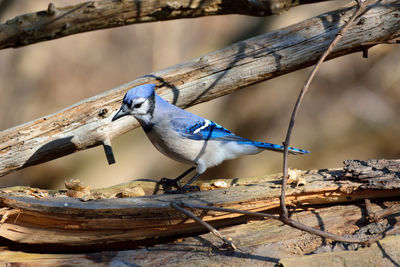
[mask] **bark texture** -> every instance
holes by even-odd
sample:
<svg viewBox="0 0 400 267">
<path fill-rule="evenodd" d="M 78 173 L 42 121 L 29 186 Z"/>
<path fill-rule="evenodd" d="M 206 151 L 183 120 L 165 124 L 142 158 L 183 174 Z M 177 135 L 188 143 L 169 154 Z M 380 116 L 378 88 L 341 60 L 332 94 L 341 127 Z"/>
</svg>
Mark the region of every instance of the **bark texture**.
<svg viewBox="0 0 400 267">
<path fill-rule="evenodd" d="M 4 24 L 0 25 L 0 49 L 23 46 L 43 41 L 56 39 L 62 37 L 78 33 L 121 26 L 138 23 L 197 17 L 215 15 L 238 14 L 254 16 L 266 16 L 282 12 L 294 6 L 322 1 L 323 0 L 304 0 L 300 1 L 278 0 L 246 0 L 242 1 L 226 0 L 181 0 L 177 1 L 165 0 L 158 1 L 152 0 L 118 1 L 106 0 L 99 1 L 90 1 L 66 7 L 57 7 L 51 2 L 46 10 L 21 15 L 9 20 Z"/>
<path fill-rule="evenodd" d="M 259 178 L 251 178 L 228 181 L 229 188 L 176 195 L 160 195 L 120 199 L 114 197 L 133 186 L 142 186 L 148 193 L 154 189 L 154 183 L 140 181 L 99 190 L 91 190 L 90 195 L 103 195 L 103 199 L 87 201 L 65 197 L 65 192 L 47 192 L 43 190 L 19 187 L 6 189 L 0 194 L 1 206 L 0 235 L 16 242 L 1 241 L 0 262 L 7 264 L 21 264 L 27 266 L 82 265 L 96 264 L 101 266 L 120 265 L 161 266 L 223 266 L 227 265 L 236 266 L 275 266 L 278 262 L 284 266 L 319 266 L 336 264 L 341 265 L 373 264 L 381 266 L 395 266 L 400 259 L 400 236 L 390 236 L 366 248 L 355 245 L 349 246 L 329 241 L 293 228 L 278 221 L 270 219 L 259 220 L 251 217 L 218 212 L 191 210 L 206 221 L 221 228 L 220 232 L 227 238 L 231 238 L 240 250 L 232 251 L 225 249 L 218 238 L 211 234 L 204 234 L 204 228 L 168 206 L 171 201 L 183 201 L 191 203 L 200 203 L 222 207 L 234 207 L 246 210 L 266 210 L 273 213 L 279 205 L 280 175 Z M 350 175 L 349 166 L 357 166 L 357 172 L 364 173 L 366 179 L 379 181 L 381 177 L 373 175 L 377 161 L 382 168 L 399 168 L 400 160 L 375 160 L 363 161 L 346 161 L 344 169 L 309 171 L 292 171 L 291 180 L 302 181 L 302 185 L 289 187 L 287 200 L 293 218 L 307 225 L 341 235 L 353 235 L 359 238 L 367 238 L 386 231 L 399 224 L 399 213 L 393 213 L 384 219 L 371 223 L 366 215 L 365 208 L 358 200 L 365 198 L 374 199 L 370 209 L 378 215 L 384 208 L 398 206 L 398 200 L 385 198 L 400 195 L 400 187 L 367 184 Z M 391 180 L 400 180 L 398 171 Z M 336 205 L 314 205 L 323 203 Z M 76 189 L 85 187 L 74 185 Z"/>
<path fill-rule="evenodd" d="M 154 191 L 156 183 L 139 181 L 107 189 L 97 190 L 77 198 L 67 197 L 65 193 L 20 187 L 5 189 L 0 194 L 0 203 L 3 208 L 1 213 L 3 217 L 0 229 L 0 236 L 17 242 L 33 244 L 51 243 L 67 245 L 90 245 L 105 243 L 114 243 L 148 239 L 153 237 L 171 236 L 202 231 L 203 227 L 174 209 L 170 206 L 171 202 L 213 206 L 251 211 L 273 211 L 279 207 L 280 185 L 280 176 L 270 176 L 261 178 L 226 180 L 229 187 L 222 189 L 175 195 L 149 195 Z M 366 198 L 373 199 L 387 197 L 396 197 L 400 195 L 400 186 L 366 185 L 362 182 L 354 181 L 354 177 L 349 177 L 345 170 L 293 171 L 291 177 L 292 181 L 301 181 L 301 186 L 293 186 L 287 190 L 286 204 L 293 207 L 344 202 L 351 202 Z M 193 212 L 207 222 L 219 227 L 231 225 L 250 219 L 241 215 L 216 211 L 208 211 L 194 210 Z M 142 187 L 149 196 L 135 197 L 123 197 L 134 187 Z M 400 160 L 391 161 L 381 160 L 381 166 L 400 166 Z M 366 163 L 365 176 L 369 177 L 367 171 L 372 161 Z M 392 180 L 400 179 L 399 172 Z M 380 176 L 369 178 L 379 180 Z M 205 188 L 204 184 L 199 187 Z"/>
</svg>

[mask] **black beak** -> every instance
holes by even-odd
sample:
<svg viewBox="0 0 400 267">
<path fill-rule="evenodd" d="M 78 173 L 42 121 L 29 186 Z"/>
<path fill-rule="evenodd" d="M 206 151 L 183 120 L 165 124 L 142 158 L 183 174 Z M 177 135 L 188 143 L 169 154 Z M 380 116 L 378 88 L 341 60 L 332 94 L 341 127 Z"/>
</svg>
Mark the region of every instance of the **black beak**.
<svg viewBox="0 0 400 267">
<path fill-rule="evenodd" d="M 114 116 L 112 119 L 112 121 L 114 121 L 125 116 L 130 115 L 130 113 L 127 107 L 123 104 L 120 109 Z"/>
</svg>

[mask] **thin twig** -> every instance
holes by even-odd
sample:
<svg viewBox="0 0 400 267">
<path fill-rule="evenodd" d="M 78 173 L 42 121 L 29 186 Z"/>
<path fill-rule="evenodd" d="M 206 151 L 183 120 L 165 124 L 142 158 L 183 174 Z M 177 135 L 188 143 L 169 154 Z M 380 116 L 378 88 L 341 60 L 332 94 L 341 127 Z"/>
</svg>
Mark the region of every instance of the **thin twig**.
<svg viewBox="0 0 400 267">
<path fill-rule="evenodd" d="M 253 212 L 241 210 L 224 208 L 212 206 L 208 206 L 183 202 L 179 204 L 195 209 L 206 210 L 210 210 L 231 213 L 236 213 L 258 217 L 275 219 L 300 230 L 326 238 L 341 242 L 362 244 L 365 245 L 369 245 L 381 239 L 394 233 L 400 229 L 400 225 L 396 225 L 391 229 L 387 231 L 372 238 L 364 239 L 360 239 L 353 237 L 347 237 L 341 236 L 317 229 L 292 220 L 291 219 L 287 220 L 279 216 L 271 214 L 260 212 Z M 197 221 L 203 225 L 207 223 L 194 215 L 192 215 L 196 217 Z"/>
<path fill-rule="evenodd" d="M 376 222 L 390 215 L 400 212 L 400 205 L 392 205 L 391 207 L 375 212 L 372 209 L 371 202 L 369 199 L 365 199 L 365 204 L 367 212 L 367 219 L 372 222 Z"/>
<path fill-rule="evenodd" d="M 375 220 L 379 220 L 385 217 L 393 214 L 398 213 L 400 212 L 400 205 L 394 205 L 390 207 L 377 212 L 374 212 L 375 216 L 374 218 Z"/>
<path fill-rule="evenodd" d="M 367 240 L 362 243 L 363 245 L 367 245 L 368 246 L 384 238 L 384 237 L 392 235 L 396 233 L 400 228 L 400 224 L 395 224 L 392 229 L 390 229 L 385 232 Z"/>
<path fill-rule="evenodd" d="M 346 237 L 340 236 L 311 227 L 297 222 L 292 220 L 287 221 L 279 216 L 261 212 L 253 212 L 233 209 L 229 209 L 211 206 L 205 206 L 201 205 L 182 202 L 182 204 L 188 207 L 196 209 L 209 210 L 219 211 L 223 212 L 232 213 L 236 213 L 253 216 L 265 218 L 271 218 L 280 221 L 293 227 L 322 237 L 331 239 L 337 241 L 349 243 L 364 243 L 370 240 L 363 240 L 351 237 Z"/>
<path fill-rule="evenodd" d="M 290 121 L 285 140 L 283 143 L 284 147 L 283 164 L 283 177 L 281 193 L 280 200 L 281 212 L 282 210 L 281 218 L 283 222 L 288 224 L 294 227 L 308 232 L 312 232 L 321 236 L 327 237 L 334 240 L 341 241 L 344 239 L 342 237 L 318 230 L 294 221 L 289 218 L 288 211 L 285 202 L 285 198 L 288 175 L 288 149 L 292 132 L 294 126 L 295 120 L 297 114 L 301 103 L 316 73 L 319 69 L 323 62 L 343 36 L 348 29 L 354 21 L 364 10 L 366 6 L 367 1 L 358 0 L 358 6 L 352 16 L 349 20 L 338 33 L 312 70 L 300 92 L 300 93 L 293 110 Z M 348 240 L 343 242 L 349 242 Z"/>
<path fill-rule="evenodd" d="M 234 250 L 238 249 L 237 248 L 233 243 L 233 242 L 229 240 L 222 236 L 222 234 L 216 229 L 212 226 L 201 219 L 188 210 L 185 209 L 181 207 L 175 202 L 171 202 L 170 206 L 179 211 L 188 217 L 192 219 L 206 227 L 209 231 L 219 238 L 226 244 Z"/>
<path fill-rule="evenodd" d="M 368 220 L 372 221 L 376 220 L 373 218 L 375 217 L 375 213 L 373 212 L 370 199 L 366 199 L 364 200 L 365 202 L 365 207 L 367 214 L 366 216 Z"/>
</svg>

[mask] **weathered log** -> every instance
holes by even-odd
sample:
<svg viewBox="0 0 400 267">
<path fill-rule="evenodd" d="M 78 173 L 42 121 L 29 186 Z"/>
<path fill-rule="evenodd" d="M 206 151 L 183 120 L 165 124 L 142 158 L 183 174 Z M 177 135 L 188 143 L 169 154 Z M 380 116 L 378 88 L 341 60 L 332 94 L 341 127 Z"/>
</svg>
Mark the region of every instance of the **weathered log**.
<svg viewBox="0 0 400 267">
<path fill-rule="evenodd" d="M 388 189 L 400 187 L 400 181 L 399 177 L 400 169 L 400 165 L 398 160 L 375 160 L 361 161 L 349 160 L 344 162 L 345 166 L 344 169 L 347 173 L 345 177 L 350 177 L 354 180 L 365 184 L 361 187 L 368 188 L 373 187 L 377 189 L 382 188 Z"/>
<path fill-rule="evenodd" d="M 65 194 L 30 190 L 21 188 L 15 189 L 3 189 L 0 195 L 0 201 L 3 217 L 0 229 L 0 236 L 17 242 L 34 244 L 51 243 L 70 245 L 85 245 L 107 243 L 114 243 L 151 238 L 155 236 L 169 236 L 200 231 L 203 227 L 170 207 L 171 202 L 206 205 L 251 211 L 270 211 L 279 207 L 280 181 L 279 175 L 265 178 L 242 179 L 226 181 L 231 187 L 222 189 L 174 195 L 158 195 L 130 198 L 118 198 L 94 200 L 85 202 L 80 199 L 66 197 Z M 298 207 L 299 206 L 354 201 L 366 198 L 378 198 L 400 196 L 400 187 L 383 188 L 372 185 L 366 187 L 363 182 L 342 179 L 348 175 L 348 171 L 339 170 L 299 171 L 292 175 L 292 179 L 302 179 L 304 186 L 292 187 L 287 190 L 287 205 Z M 244 220 L 242 215 L 215 211 L 207 211 L 195 210 L 194 213 L 205 221 L 216 226 L 231 225 Z M 132 182 L 129 186 L 143 185 L 148 188 L 150 183 L 139 182 Z M 400 166 L 400 160 L 386 161 L 386 166 L 390 164 Z M 400 179 L 399 172 L 395 172 L 396 176 L 392 179 Z M 112 187 L 113 195 L 116 188 Z"/>
<path fill-rule="evenodd" d="M 4 24 L 0 24 L 0 49 L 12 47 L 18 47 L 43 41 L 50 40 L 78 33 L 121 26 L 138 23 L 197 17 L 215 15 L 238 14 L 254 16 L 266 16 L 276 14 L 298 5 L 319 2 L 323 0 L 305 0 L 301 1 L 277 0 L 255 0 L 249 1 L 215 0 L 191 1 L 187 0 L 171 1 L 165 0 L 157 1 L 153 0 L 119 1 L 102 0 L 80 3 L 72 6 L 62 7 L 57 7 L 52 3 L 50 3 L 47 10 L 21 15 L 9 20 Z"/>
<path fill-rule="evenodd" d="M 157 92 L 165 99 L 183 108 L 222 96 L 249 85 L 309 66 L 314 63 L 345 22 L 353 12 L 355 8 L 347 8 L 327 13 L 304 21 L 298 24 L 253 38 L 175 66 L 147 75 L 129 83 L 78 103 L 59 112 L 1 132 L 0 137 L 0 176 L 25 167 L 38 164 L 98 145 L 109 145 L 112 138 L 138 126 L 137 122 L 132 118 L 125 118 L 111 123 L 111 117 L 118 108 L 123 95 L 130 87 L 146 83 L 157 83 L 160 87 Z M 399 1 L 382 1 L 369 7 L 360 20 L 352 26 L 335 49 L 331 58 L 366 49 L 374 43 L 400 36 L 399 9 Z"/>
<path fill-rule="evenodd" d="M 4 242 L 0 243 L 4 247 L 0 253 L 0 261 L 5 265 L 20 264 L 24 266 L 87 266 L 91 265 L 102 266 L 127 265 L 144 266 L 275 266 L 278 262 L 286 266 L 331 266 L 335 261 L 340 266 L 346 265 L 353 266 L 360 264 L 367 266 L 373 262 L 377 266 L 393 266 L 393 262 L 400 262 L 400 236 L 388 237 L 369 247 L 359 249 L 355 251 L 351 247 L 341 248 L 339 244 L 331 244 L 321 238 L 290 227 L 275 220 L 267 219 L 244 223 L 219 230 L 224 236 L 232 238 L 240 248 L 236 251 L 225 250 L 220 247 L 221 241 L 211 234 L 203 234 L 195 237 L 177 238 L 170 240 L 158 240 L 161 244 L 145 247 L 145 243 L 139 247 L 127 242 L 118 247 L 108 244 L 97 247 L 98 252 L 94 252 L 90 247 L 77 247 L 17 245 Z M 341 205 L 317 207 L 306 210 L 298 210 L 291 216 L 296 216 L 297 220 L 311 226 L 339 234 L 351 234 L 360 231 L 360 227 L 363 223 L 363 211 L 359 204 L 352 205 Z M 379 211 L 381 203 L 373 205 L 373 211 Z M 313 252 L 318 254 L 306 255 Z M 334 248 L 336 252 L 329 252 Z M 357 221 L 358 225 L 353 224 Z"/>
</svg>

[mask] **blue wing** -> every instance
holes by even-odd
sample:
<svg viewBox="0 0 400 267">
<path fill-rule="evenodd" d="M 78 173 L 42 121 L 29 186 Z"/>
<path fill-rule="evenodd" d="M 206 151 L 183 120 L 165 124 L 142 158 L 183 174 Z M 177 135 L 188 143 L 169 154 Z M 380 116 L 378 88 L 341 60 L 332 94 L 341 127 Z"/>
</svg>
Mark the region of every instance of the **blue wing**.
<svg viewBox="0 0 400 267">
<path fill-rule="evenodd" d="M 191 120 L 191 123 L 188 123 L 188 120 L 181 118 L 172 120 L 172 125 L 175 130 L 183 137 L 188 138 L 194 140 L 212 140 L 225 141 L 227 142 L 232 141 L 237 142 L 244 145 L 252 145 L 264 149 L 278 151 L 282 152 L 284 148 L 280 145 L 270 143 L 253 141 L 236 135 L 232 133 L 228 130 L 220 125 L 214 122 L 198 117 L 198 120 Z M 294 154 L 301 154 L 310 153 L 309 151 L 291 147 L 289 147 L 289 153 Z"/>
<path fill-rule="evenodd" d="M 172 124 L 175 131 L 176 131 L 182 136 L 194 140 L 209 140 L 218 139 L 222 141 L 248 141 L 250 140 L 235 135 L 225 128 L 218 124 L 209 120 L 203 119 L 197 120 L 187 124 L 187 120 L 183 119 L 175 119 Z"/>
</svg>

